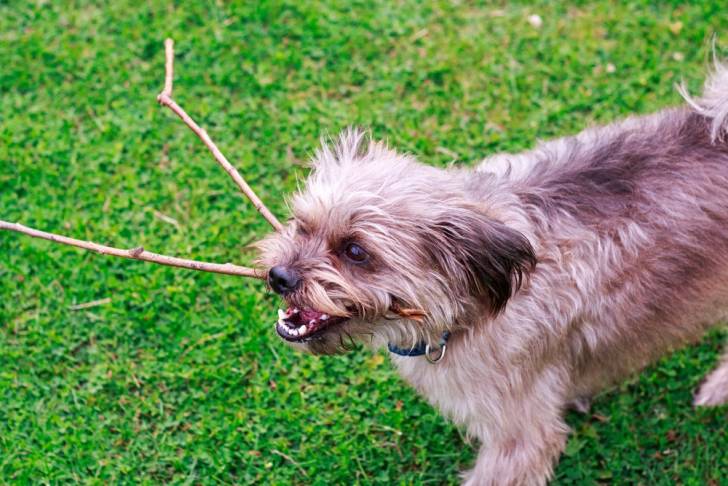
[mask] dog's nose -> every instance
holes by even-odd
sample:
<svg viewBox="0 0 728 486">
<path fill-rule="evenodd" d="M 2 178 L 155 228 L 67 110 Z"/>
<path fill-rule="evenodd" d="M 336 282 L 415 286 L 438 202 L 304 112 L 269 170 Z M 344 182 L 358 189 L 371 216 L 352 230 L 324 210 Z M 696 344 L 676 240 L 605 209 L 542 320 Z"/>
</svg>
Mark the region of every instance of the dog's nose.
<svg viewBox="0 0 728 486">
<path fill-rule="evenodd" d="M 300 282 L 300 278 L 297 272 L 285 266 L 275 266 L 270 269 L 268 276 L 268 280 L 271 287 L 275 292 L 281 295 L 285 295 L 294 291 Z"/>
</svg>

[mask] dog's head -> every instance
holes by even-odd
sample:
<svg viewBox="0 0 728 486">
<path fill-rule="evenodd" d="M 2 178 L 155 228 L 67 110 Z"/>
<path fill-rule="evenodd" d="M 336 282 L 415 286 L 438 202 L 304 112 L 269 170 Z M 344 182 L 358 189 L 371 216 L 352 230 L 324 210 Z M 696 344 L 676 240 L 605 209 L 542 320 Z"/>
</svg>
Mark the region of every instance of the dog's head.
<svg viewBox="0 0 728 486">
<path fill-rule="evenodd" d="M 287 309 L 279 311 L 276 329 L 282 338 L 315 353 L 331 353 L 345 349 L 354 341 L 411 345 L 423 339 L 435 343 L 442 332 L 500 312 L 535 262 L 532 246 L 522 234 L 487 215 L 485 209 L 465 195 L 466 174 L 422 165 L 409 156 L 398 154 L 380 143 L 366 142 L 361 132 L 347 130 L 333 147 L 324 146 L 314 155 L 313 168 L 304 188 L 292 198 L 293 217 L 283 230 L 271 235 L 258 244 L 261 251 L 260 263 L 269 269 L 268 284 L 286 300 Z"/>
</svg>

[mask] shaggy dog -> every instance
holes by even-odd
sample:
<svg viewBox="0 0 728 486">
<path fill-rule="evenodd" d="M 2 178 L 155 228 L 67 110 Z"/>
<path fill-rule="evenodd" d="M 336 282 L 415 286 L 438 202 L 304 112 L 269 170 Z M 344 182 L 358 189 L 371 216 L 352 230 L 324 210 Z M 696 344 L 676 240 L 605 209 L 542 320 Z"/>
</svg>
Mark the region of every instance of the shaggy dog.
<svg viewBox="0 0 728 486">
<path fill-rule="evenodd" d="M 546 483 L 567 440 L 566 407 L 585 405 L 591 396 L 677 347 L 696 340 L 728 312 L 728 68 L 718 65 L 699 99 L 686 98 L 687 106 L 626 120 L 540 145 L 530 152 L 492 156 L 473 169 L 430 167 L 350 129 L 332 146 L 325 145 L 314 155 L 313 168 L 304 188 L 292 198 L 293 217 L 284 229 L 260 242 L 260 263 L 269 268 L 269 285 L 284 298 L 289 309 L 279 311 L 277 334 L 296 347 L 319 355 L 347 350 L 353 341 L 390 349 L 392 360 L 404 378 L 454 422 L 462 425 L 482 444 L 475 467 L 464 477 L 467 485 L 526 485 Z M 716 405 L 728 402 L 728 353 L 694 398 L 697 405 Z"/>
</svg>

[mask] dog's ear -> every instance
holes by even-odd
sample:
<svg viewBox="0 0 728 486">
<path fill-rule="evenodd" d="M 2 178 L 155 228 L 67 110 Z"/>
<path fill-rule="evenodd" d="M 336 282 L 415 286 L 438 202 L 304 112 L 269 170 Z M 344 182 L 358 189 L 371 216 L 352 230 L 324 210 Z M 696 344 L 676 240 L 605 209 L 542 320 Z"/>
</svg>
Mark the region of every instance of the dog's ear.
<svg viewBox="0 0 728 486">
<path fill-rule="evenodd" d="M 532 245 L 522 233 L 488 217 L 478 210 L 461 206 L 457 210 L 443 212 L 442 218 L 435 222 L 434 229 L 426 238 L 426 244 L 437 265 L 446 273 L 451 281 L 460 281 L 472 295 L 485 297 L 490 311 L 495 314 L 503 310 L 510 297 L 519 289 L 524 279 L 536 266 L 536 257 Z"/>
</svg>

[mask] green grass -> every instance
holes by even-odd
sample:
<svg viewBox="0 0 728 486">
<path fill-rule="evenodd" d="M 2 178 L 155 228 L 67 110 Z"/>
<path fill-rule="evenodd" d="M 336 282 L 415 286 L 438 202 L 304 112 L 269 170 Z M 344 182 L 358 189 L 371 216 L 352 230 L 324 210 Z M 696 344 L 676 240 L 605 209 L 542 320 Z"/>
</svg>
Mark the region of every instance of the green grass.
<svg viewBox="0 0 728 486">
<path fill-rule="evenodd" d="M 712 34 L 728 32 L 725 2 L 588 2 L 565 4 L 410 2 L 369 1 L 318 3 L 282 2 L 237 5 L 208 1 L 168 6 L 166 2 L 117 2 L 105 7 L 83 2 L 25 2 L 0 0 L 0 218 L 124 247 L 144 245 L 146 249 L 214 261 L 250 262 L 252 255 L 246 245 L 269 230 L 196 138 L 154 100 L 163 79 L 162 39 L 172 35 L 177 41 L 175 98 L 204 126 L 278 216 L 286 216 L 284 197 L 306 173 L 304 163 L 322 135 L 356 123 L 431 164 L 470 163 L 496 151 L 526 149 L 538 139 L 576 132 L 586 126 L 679 103 L 673 84 L 683 77 L 693 89 L 700 85 Z M 430 484 L 457 483 L 456 473 L 473 462 L 473 447 L 396 376 L 385 355 L 359 351 L 345 356 L 318 358 L 294 353 L 277 339 L 272 327 L 277 301 L 256 282 L 106 258 L 13 234 L 0 234 L 0 483 L 87 483 Z M 691 393 L 718 356 L 723 337 L 717 332 L 701 344 L 674 354 L 623 386 L 597 399 L 591 416 L 568 416 L 575 433 L 556 472 L 557 484 L 727 484 L 726 409 L 692 410 Z M 111 303 L 77 312 L 68 307 L 106 297 Z M 544 19 L 539 30 L 526 21 L 535 12 Z M 161 220 L 160 213 L 178 220 L 178 227 Z"/>
</svg>

